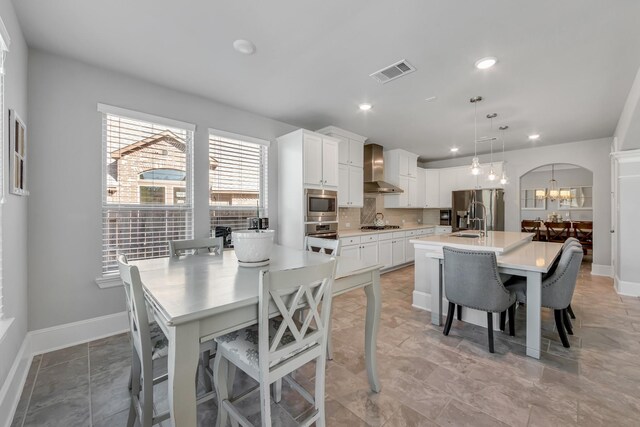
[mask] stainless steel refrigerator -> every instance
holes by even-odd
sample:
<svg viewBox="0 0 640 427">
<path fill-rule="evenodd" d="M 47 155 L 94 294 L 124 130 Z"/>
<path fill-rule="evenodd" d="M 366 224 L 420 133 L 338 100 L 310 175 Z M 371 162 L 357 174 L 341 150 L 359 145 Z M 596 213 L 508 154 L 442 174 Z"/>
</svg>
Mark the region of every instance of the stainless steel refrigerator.
<svg viewBox="0 0 640 427">
<path fill-rule="evenodd" d="M 487 221 L 487 231 L 504 231 L 504 190 L 500 189 L 485 189 L 483 190 L 465 190 L 452 192 L 452 223 L 453 231 L 468 230 L 475 229 L 482 230 L 484 224 L 480 221 L 473 221 L 474 217 Z M 484 217 L 484 212 L 482 208 L 479 204 L 473 204 L 474 201 L 482 203 L 486 208 L 486 220 Z"/>
</svg>

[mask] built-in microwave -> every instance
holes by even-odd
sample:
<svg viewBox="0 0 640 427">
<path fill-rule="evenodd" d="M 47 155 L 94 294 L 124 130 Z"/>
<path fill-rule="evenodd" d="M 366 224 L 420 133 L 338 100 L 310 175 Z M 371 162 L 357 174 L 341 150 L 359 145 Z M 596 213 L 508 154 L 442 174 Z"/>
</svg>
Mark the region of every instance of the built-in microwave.
<svg viewBox="0 0 640 427">
<path fill-rule="evenodd" d="M 337 191 L 330 190 L 306 189 L 305 191 L 306 207 L 306 222 L 313 222 L 336 221 L 337 217 L 338 202 L 337 201 Z"/>
</svg>

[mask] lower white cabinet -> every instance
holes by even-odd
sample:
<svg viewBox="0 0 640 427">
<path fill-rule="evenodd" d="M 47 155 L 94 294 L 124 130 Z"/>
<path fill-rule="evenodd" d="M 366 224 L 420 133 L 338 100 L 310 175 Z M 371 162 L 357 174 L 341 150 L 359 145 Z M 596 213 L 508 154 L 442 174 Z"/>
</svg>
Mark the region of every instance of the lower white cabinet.
<svg viewBox="0 0 640 427">
<path fill-rule="evenodd" d="M 389 268 L 393 266 L 392 245 L 392 239 L 387 240 L 380 240 L 378 243 L 378 262 L 383 265 L 383 268 Z"/>
<path fill-rule="evenodd" d="M 359 248 L 360 245 L 354 245 L 350 246 L 343 246 L 341 249 L 340 256 L 359 259 L 360 255 Z"/>
<path fill-rule="evenodd" d="M 340 256 L 345 257 L 353 258 L 369 262 L 378 263 L 378 241 L 368 241 L 370 242 L 363 243 L 357 242 L 359 243 L 343 245 L 341 249 Z M 349 239 L 348 242 L 355 240 L 353 239 Z M 344 240 L 341 241 L 344 243 Z"/>
<path fill-rule="evenodd" d="M 405 263 L 405 238 L 403 237 L 401 238 L 394 238 L 392 241 L 392 266 L 396 266 Z"/>
<path fill-rule="evenodd" d="M 414 239 L 416 237 L 406 237 L 405 240 L 405 262 L 413 262 L 415 259 L 415 251 L 412 243 L 410 243 L 410 240 Z"/>
<path fill-rule="evenodd" d="M 452 233 L 452 227 L 450 226 L 436 226 L 435 229 L 435 234 L 438 235 L 444 234 L 448 234 Z"/>
</svg>

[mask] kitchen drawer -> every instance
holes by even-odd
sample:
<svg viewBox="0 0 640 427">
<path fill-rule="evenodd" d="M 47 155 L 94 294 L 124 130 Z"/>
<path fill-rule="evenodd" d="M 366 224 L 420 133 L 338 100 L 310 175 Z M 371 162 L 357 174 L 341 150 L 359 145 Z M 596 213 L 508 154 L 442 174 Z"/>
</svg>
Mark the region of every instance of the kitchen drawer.
<svg viewBox="0 0 640 427">
<path fill-rule="evenodd" d="M 389 232 L 387 233 L 382 233 L 378 235 L 378 240 L 381 241 L 392 240 L 394 236 L 393 235 L 394 233 Z"/>
<path fill-rule="evenodd" d="M 351 237 L 346 237 L 340 238 L 340 242 L 342 246 L 348 246 L 357 244 L 361 243 L 361 236 L 353 236 Z"/>
<path fill-rule="evenodd" d="M 400 231 L 402 232 L 392 232 L 393 238 L 404 238 L 405 236 L 405 231 Z"/>
<path fill-rule="evenodd" d="M 435 233 L 435 229 L 433 228 L 429 228 L 424 230 L 423 235 L 427 236 L 434 235 Z"/>
<path fill-rule="evenodd" d="M 425 228 L 423 229 L 417 230 L 418 235 L 421 236 L 428 235 L 433 233 L 433 228 Z"/>
<path fill-rule="evenodd" d="M 361 236 L 360 242 L 363 243 L 374 242 L 378 241 L 378 234 L 369 234 Z"/>
<path fill-rule="evenodd" d="M 437 235 L 438 234 L 447 234 L 452 232 L 452 227 L 450 226 L 438 226 L 435 231 Z"/>
<path fill-rule="evenodd" d="M 408 237 L 418 236 L 420 230 L 409 230 L 405 232 L 405 236 Z"/>
</svg>

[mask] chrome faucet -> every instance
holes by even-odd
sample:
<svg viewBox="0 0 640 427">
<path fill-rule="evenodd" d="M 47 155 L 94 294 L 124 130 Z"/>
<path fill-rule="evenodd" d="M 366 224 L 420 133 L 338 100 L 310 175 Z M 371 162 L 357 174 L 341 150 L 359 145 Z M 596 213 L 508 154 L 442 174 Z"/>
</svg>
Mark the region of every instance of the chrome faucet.
<svg viewBox="0 0 640 427">
<path fill-rule="evenodd" d="M 469 213 L 471 213 L 472 206 L 476 204 L 481 206 L 483 209 L 483 218 L 469 218 L 469 221 L 476 221 L 474 222 L 482 221 L 483 225 L 483 231 L 481 231 L 481 236 L 486 238 L 487 234 L 487 220 L 486 222 L 487 214 L 487 210 L 485 205 L 481 202 L 476 201 L 472 201 L 469 206 L 468 211 L 469 209 Z"/>
</svg>

